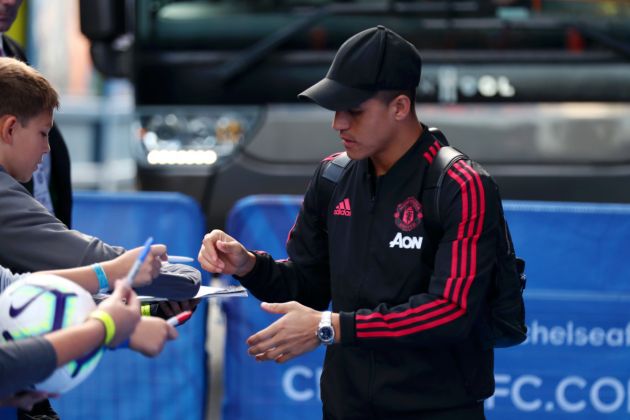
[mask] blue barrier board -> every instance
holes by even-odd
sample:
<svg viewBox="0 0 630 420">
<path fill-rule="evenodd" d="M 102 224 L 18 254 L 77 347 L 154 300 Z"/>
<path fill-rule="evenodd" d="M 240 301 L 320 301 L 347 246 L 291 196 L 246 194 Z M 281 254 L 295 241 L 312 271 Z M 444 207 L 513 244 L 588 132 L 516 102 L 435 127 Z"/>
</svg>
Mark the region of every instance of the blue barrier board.
<svg viewBox="0 0 630 420">
<path fill-rule="evenodd" d="M 628 418 L 630 412 L 630 345 L 630 264 L 624 264 L 630 256 L 626 242 L 630 236 L 630 206 L 609 204 L 550 203 L 505 201 L 505 210 L 518 255 L 526 260 L 528 281 L 525 297 L 529 332 L 527 341 L 519 347 L 495 350 L 496 394 L 485 402 L 487 419 L 559 419 Z M 245 339 L 277 319 L 261 310 L 257 299 L 250 297 L 225 302 L 228 328 L 226 348 L 224 420 L 297 418 L 308 420 L 321 418 L 319 379 L 324 352 L 322 348 L 282 365 L 255 362 L 246 352 Z M 237 202 L 228 220 L 227 230 L 249 248 L 265 250 L 278 259 L 286 258 L 285 241 L 301 204 L 301 196 L 253 196 Z"/>
<path fill-rule="evenodd" d="M 167 343 L 161 354 L 155 358 L 147 358 L 128 349 L 106 352 L 94 372 L 81 384 L 58 399 L 52 400 L 53 406 L 64 420 L 79 419 L 105 420 L 114 419 L 201 419 L 205 418 L 205 409 L 207 390 L 207 356 L 205 350 L 207 305 L 204 300 L 198 307 L 193 317 L 184 325 L 178 327 L 179 336 L 177 340 Z M 170 254 L 196 257 L 205 229 L 205 222 L 199 206 L 192 198 L 176 193 L 139 192 L 125 193 L 76 192 L 74 196 L 73 227 L 84 233 L 99 237 L 111 245 L 119 245 L 128 248 L 141 246 L 148 236 L 153 236 L 156 243 L 165 243 Z"/>
</svg>

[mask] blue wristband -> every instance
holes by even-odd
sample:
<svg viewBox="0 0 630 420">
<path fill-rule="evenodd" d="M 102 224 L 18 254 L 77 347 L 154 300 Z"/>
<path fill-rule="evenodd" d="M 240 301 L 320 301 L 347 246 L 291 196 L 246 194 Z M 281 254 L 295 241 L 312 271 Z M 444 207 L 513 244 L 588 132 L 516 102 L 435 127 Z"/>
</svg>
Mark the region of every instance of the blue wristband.
<svg viewBox="0 0 630 420">
<path fill-rule="evenodd" d="M 92 268 L 96 275 L 98 280 L 99 286 L 99 292 L 101 293 L 105 293 L 109 291 L 110 289 L 107 277 L 101 265 L 97 263 L 93 263 L 95 264 L 92 264 Z"/>
</svg>

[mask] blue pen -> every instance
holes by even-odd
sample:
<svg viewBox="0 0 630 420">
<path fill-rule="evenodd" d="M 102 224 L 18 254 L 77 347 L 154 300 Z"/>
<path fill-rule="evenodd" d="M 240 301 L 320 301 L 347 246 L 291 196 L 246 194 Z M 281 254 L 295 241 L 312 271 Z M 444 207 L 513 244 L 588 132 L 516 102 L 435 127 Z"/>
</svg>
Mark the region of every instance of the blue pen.
<svg viewBox="0 0 630 420">
<path fill-rule="evenodd" d="M 136 261 L 135 261 L 128 274 L 126 280 L 129 286 L 132 287 L 134 279 L 138 272 L 142 264 L 145 260 L 150 250 L 151 246 L 153 242 L 153 237 L 149 237 L 146 241 L 143 248 Z"/>
</svg>

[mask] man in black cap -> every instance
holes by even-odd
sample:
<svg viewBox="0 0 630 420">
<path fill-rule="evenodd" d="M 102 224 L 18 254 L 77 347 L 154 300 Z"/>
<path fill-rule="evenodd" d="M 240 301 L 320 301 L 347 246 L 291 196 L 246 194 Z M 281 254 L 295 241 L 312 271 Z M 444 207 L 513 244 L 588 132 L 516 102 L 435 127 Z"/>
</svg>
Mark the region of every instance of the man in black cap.
<svg viewBox="0 0 630 420">
<path fill-rule="evenodd" d="M 484 419 L 483 400 L 492 395 L 494 388 L 492 342 L 487 339 L 489 331 L 487 296 L 494 269 L 499 199 L 490 178 L 476 163 L 466 159 L 457 162 L 443 177 L 439 199 L 441 239 L 432 241 L 424 221 L 423 190 L 428 169 L 443 144 L 417 118 L 414 107 L 415 91 L 420 79 L 421 59 L 415 47 L 390 29 L 380 26 L 355 34 L 340 47 L 325 78 L 299 95 L 335 112 L 332 127 L 338 132 L 350 161 L 334 155 L 324 160 L 313 176 L 287 244 L 289 260 L 275 262 L 269 254 L 247 251 L 240 243 L 218 229 L 205 236 L 198 258 L 204 270 L 232 274 L 257 297 L 264 301 L 262 308 L 283 317 L 248 339 L 249 353 L 262 361 L 284 362 L 324 344 L 328 346 L 321 379 L 322 410 L 325 419 Z M 337 164 L 337 176 L 331 175 L 331 164 Z M 332 300 L 332 312 L 325 310 Z"/>
</svg>

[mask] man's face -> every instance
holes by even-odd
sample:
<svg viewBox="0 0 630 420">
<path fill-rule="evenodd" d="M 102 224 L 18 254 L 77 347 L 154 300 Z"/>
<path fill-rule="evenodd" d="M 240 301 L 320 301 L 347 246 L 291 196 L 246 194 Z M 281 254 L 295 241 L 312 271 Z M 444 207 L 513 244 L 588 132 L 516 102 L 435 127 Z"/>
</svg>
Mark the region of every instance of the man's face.
<svg viewBox="0 0 630 420">
<path fill-rule="evenodd" d="M 42 112 L 38 116 L 31 118 L 24 126 L 17 119 L 11 128 L 11 135 L 12 141 L 11 145 L 7 150 L 7 155 L 4 161 L 5 168 L 10 175 L 20 182 L 27 182 L 31 179 L 34 172 L 46 153 L 50 152 L 50 147 L 48 141 L 48 135 L 53 123 L 53 119 L 52 112 Z"/>
<path fill-rule="evenodd" d="M 348 156 L 355 160 L 374 157 L 387 152 L 393 140 L 393 109 L 383 101 L 375 97 L 364 101 L 356 108 L 345 111 L 336 111 L 332 126 L 338 132 Z"/>
<path fill-rule="evenodd" d="M 23 0 L 0 0 L 0 32 L 5 32 L 9 30 L 15 19 L 17 15 L 18 10 Z"/>
</svg>

